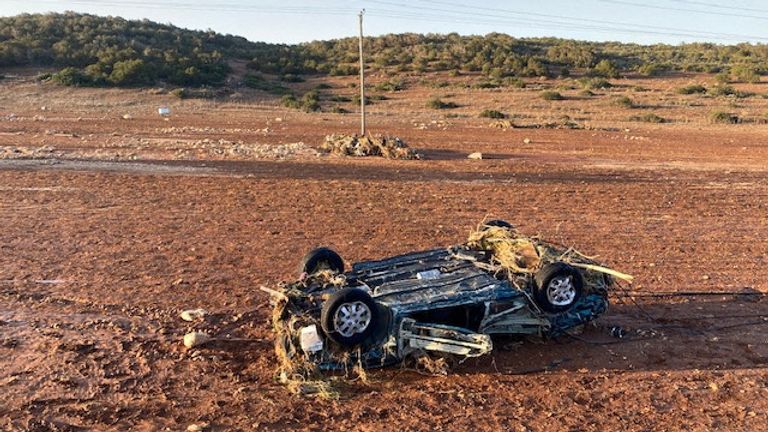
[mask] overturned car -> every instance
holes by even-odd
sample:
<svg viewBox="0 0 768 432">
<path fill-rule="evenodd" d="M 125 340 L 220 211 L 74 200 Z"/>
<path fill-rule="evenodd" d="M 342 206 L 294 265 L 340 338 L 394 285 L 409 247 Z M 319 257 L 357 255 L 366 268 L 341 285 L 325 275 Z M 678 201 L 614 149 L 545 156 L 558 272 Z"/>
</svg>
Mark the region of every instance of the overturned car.
<svg viewBox="0 0 768 432">
<path fill-rule="evenodd" d="M 276 336 L 276 352 L 280 360 L 282 376 L 303 375 L 319 370 L 347 369 L 357 366 L 368 368 L 391 365 L 416 356 L 446 356 L 462 358 L 481 356 L 493 350 L 492 335 L 511 335 L 545 337 L 555 336 L 595 319 L 608 308 L 608 292 L 615 283 L 614 278 L 628 279 L 632 277 L 607 268 L 574 250 L 523 235 L 507 222 L 497 220 L 483 223 L 462 245 L 405 254 L 380 260 L 356 263 L 346 273 L 343 260 L 337 253 L 327 248 L 318 248 L 307 254 L 301 262 L 299 279 L 293 283 L 281 284 L 277 290 L 264 289 L 272 294 L 274 302 L 273 325 Z"/>
</svg>

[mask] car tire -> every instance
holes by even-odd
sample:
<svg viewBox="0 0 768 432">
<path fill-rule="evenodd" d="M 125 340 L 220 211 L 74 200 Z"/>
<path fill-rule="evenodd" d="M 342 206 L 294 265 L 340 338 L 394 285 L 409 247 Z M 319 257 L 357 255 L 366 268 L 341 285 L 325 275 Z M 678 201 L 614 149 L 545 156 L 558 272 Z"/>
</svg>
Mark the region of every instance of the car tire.
<svg viewBox="0 0 768 432">
<path fill-rule="evenodd" d="M 537 304 L 545 311 L 554 313 L 562 312 L 571 308 L 581 297 L 583 293 L 583 279 L 581 273 L 575 268 L 563 262 L 557 262 L 545 266 L 536 273 L 534 280 L 533 294 Z"/>
<path fill-rule="evenodd" d="M 301 260 L 298 270 L 299 275 L 312 274 L 322 269 L 326 268 L 338 273 L 343 273 L 344 269 L 344 262 L 338 253 L 327 247 L 319 247 L 308 252 Z"/>
<path fill-rule="evenodd" d="M 324 302 L 321 312 L 321 327 L 327 338 L 344 348 L 353 348 L 359 346 L 372 336 L 382 324 L 378 306 L 367 292 L 357 288 L 344 288 L 331 295 L 329 299 Z"/>
<path fill-rule="evenodd" d="M 484 223 L 483 225 L 486 227 L 498 227 L 511 229 L 515 227 L 514 226 L 508 222 L 503 220 L 495 219 L 496 220 L 491 220 Z"/>
</svg>

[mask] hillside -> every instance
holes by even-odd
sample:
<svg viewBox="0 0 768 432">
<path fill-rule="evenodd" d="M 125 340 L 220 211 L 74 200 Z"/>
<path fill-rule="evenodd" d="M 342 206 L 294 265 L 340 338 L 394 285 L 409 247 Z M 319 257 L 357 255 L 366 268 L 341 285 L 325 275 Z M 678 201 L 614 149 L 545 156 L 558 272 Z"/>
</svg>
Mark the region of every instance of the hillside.
<svg viewBox="0 0 768 432">
<path fill-rule="evenodd" d="M 222 85 L 230 72 L 229 64 L 235 60 L 246 61 L 252 71 L 280 76 L 302 74 L 347 75 L 357 73 L 357 38 L 349 38 L 292 45 L 251 42 L 241 37 L 189 30 L 145 20 L 137 21 L 75 13 L 39 14 L 0 18 L 0 67 L 35 66 L 61 68 L 51 78 L 60 84 L 86 86 L 142 86 L 162 82 L 179 86 Z M 368 68 L 386 71 L 391 74 L 432 71 L 480 72 L 488 78 L 498 80 L 506 77 L 567 75 L 573 73 L 612 77 L 631 72 L 646 75 L 656 75 L 671 71 L 724 72 L 725 79 L 754 81 L 767 72 L 768 46 L 748 44 L 730 46 L 702 43 L 674 46 L 661 44 L 648 46 L 611 42 L 589 42 L 548 38 L 519 38 L 497 33 L 480 36 L 463 36 L 454 33 L 445 35 L 398 34 L 367 38 Z"/>
</svg>

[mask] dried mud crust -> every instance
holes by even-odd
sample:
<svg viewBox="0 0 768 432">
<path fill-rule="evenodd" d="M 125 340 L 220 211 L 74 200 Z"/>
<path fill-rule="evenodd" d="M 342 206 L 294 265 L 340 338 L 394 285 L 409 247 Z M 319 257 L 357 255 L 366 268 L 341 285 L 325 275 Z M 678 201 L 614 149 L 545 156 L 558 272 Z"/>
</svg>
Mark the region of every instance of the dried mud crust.
<svg viewBox="0 0 768 432">
<path fill-rule="evenodd" d="M 402 137 L 426 156 L 424 161 L 304 157 L 254 162 L 193 152 L 178 161 L 165 140 L 260 143 L 320 143 L 326 134 L 357 129 L 356 117 L 282 111 L 271 98 L 248 106 L 181 101 L 168 122 L 153 114 L 166 97 L 150 97 L 133 90 L 60 89 L 26 84 L 17 89 L 1 84 L 0 146 L 95 152 L 143 159 L 139 164 L 8 160 L 0 166 L 0 430 L 182 430 L 190 423 L 209 422 L 214 430 L 386 430 L 396 425 L 403 430 L 631 430 L 768 430 L 766 301 L 728 297 L 648 300 L 640 304 L 657 322 L 614 298 L 609 312 L 578 337 L 607 346 L 564 337 L 542 345 L 497 339 L 493 356 L 462 363 L 449 377 L 428 377 L 398 369 L 369 372 L 368 383 L 354 382 L 341 389 L 341 399 L 325 401 L 292 397 L 276 380 L 268 300 L 256 287 L 292 277 L 300 256 L 317 245 L 329 245 L 351 262 L 461 242 L 478 221 L 490 215 L 511 221 L 522 230 L 595 254 L 600 261 L 635 275 L 638 290 L 737 291 L 747 287 L 766 292 L 768 150 L 761 125 L 717 126 L 679 121 L 690 114 L 704 118 L 722 99 L 704 99 L 701 106 L 667 105 L 658 113 L 677 122 L 661 127 L 624 122 L 628 112 L 605 107 L 603 98 L 546 104 L 528 90 L 502 93 L 528 123 L 542 123 L 557 110 L 592 111 L 601 130 L 494 129 L 473 110 L 494 106 L 499 93 L 456 90 L 461 117 L 444 123 L 422 107 L 434 89 L 416 87 L 372 106 L 371 127 Z M 187 351 L 180 340 L 191 329 L 234 340 Z M 654 89 L 636 100 L 653 104 L 659 89 L 687 85 L 685 79 L 641 83 Z M 206 322 L 181 322 L 179 311 L 202 306 L 213 313 Z M 627 343 L 605 336 L 614 324 L 629 330 Z M 740 102 L 757 113 L 766 111 L 759 97 Z M 483 161 L 465 160 L 471 152 L 483 152 Z M 2 119 L 10 111 L 22 120 Z"/>
<path fill-rule="evenodd" d="M 577 429 L 759 430 L 767 427 L 764 326 L 712 330 L 715 326 L 761 320 L 767 303 L 721 297 L 643 305 L 662 321 L 650 324 L 634 307 L 619 304 L 580 336 L 589 341 L 616 341 L 606 336 L 608 326 L 623 325 L 635 341 L 599 346 L 567 338 L 539 345 L 500 340 L 493 357 L 465 362 L 447 378 L 426 377 L 397 369 L 369 373 L 369 384 L 352 383 L 342 388 L 340 401 L 293 398 L 276 379 L 267 300 L 255 287 L 292 276 L 297 260 L 314 245 L 328 244 L 353 261 L 457 242 L 486 214 L 503 215 L 522 229 L 593 252 L 609 264 L 635 273 L 638 289 L 768 290 L 760 274 L 765 265 L 766 222 L 761 216 L 768 188 L 764 179 L 749 172 L 602 172 L 570 166 L 523 164 L 491 168 L 495 176 L 440 161 L 370 163 L 326 160 L 315 163 L 219 163 L 215 175 L 192 175 L 188 172 L 61 170 L 54 165 L 41 169 L 7 166 L 0 169 L 0 208 L 5 226 L 0 232 L 0 333 L 0 381 L 6 390 L 0 397 L 0 422 L 6 430 L 59 427 L 152 430 L 202 421 L 234 430 L 381 429 L 396 422 L 406 430 L 495 430 L 522 426 L 530 430 Z M 218 336 L 249 340 L 185 351 L 180 336 L 196 328 Z M 179 310 L 203 306 L 218 316 L 211 322 L 190 324 L 177 319 Z"/>
</svg>

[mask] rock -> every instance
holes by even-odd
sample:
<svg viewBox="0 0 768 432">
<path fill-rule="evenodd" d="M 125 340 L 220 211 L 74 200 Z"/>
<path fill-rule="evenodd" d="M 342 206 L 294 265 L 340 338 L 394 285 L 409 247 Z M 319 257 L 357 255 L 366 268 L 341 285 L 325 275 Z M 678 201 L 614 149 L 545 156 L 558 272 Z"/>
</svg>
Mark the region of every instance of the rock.
<svg viewBox="0 0 768 432">
<path fill-rule="evenodd" d="M 123 116 L 122 114 L 122 119 L 127 120 L 129 120 L 133 118 L 130 114 L 124 114 Z"/>
<path fill-rule="evenodd" d="M 709 280 L 710 278 L 710 276 L 708 275 L 703 275 L 702 278 L 704 280 Z"/>
<path fill-rule="evenodd" d="M 526 138 L 522 141 L 526 144 L 530 144 L 532 142 L 530 138 Z"/>
<path fill-rule="evenodd" d="M 480 152 L 475 152 L 470 154 L 466 157 L 469 159 L 475 160 L 479 160 L 483 159 L 483 154 Z"/>
<path fill-rule="evenodd" d="M 196 347 L 204 344 L 211 340 L 211 337 L 207 333 L 194 331 L 196 332 L 187 333 L 184 337 L 183 340 L 185 347 L 190 348 Z"/>
<path fill-rule="evenodd" d="M 185 321 L 189 322 L 203 319 L 208 313 L 205 309 L 199 308 L 195 309 L 184 310 L 179 316 Z"/>
<path fill-rule="evenodd" d="M 716 383 L 712 382 L 709 385 L 710 390 L 713 392 L 717 392 L 719 390 L 719 386 Z"/>
<path fill-rule="evenodd" d="M 189 425 L 186 429 L 187 432 L 201 432 L 209 429 L 210 425 L 206 423 L 202 423 L 196 424 L 194 423 Z"/>
</svg>

